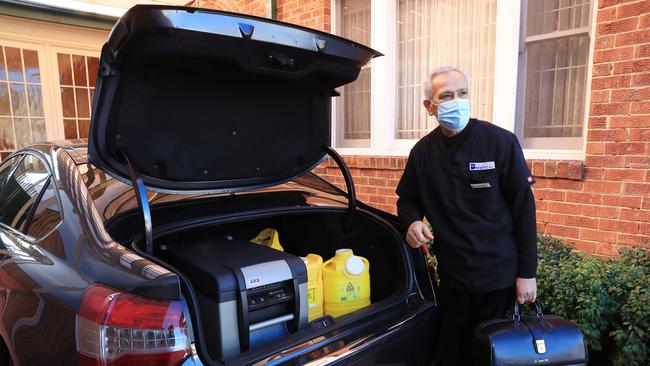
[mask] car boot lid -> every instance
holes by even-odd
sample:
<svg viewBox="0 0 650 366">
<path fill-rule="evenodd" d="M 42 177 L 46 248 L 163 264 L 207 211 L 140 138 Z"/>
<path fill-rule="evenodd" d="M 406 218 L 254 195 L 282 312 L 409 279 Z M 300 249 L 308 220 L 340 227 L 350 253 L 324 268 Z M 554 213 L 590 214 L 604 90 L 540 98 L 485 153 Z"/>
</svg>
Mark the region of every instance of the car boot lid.
<svg viewBox="0 0 650 366">
<path fill-rule="evenodd" d="M 331 96 L 336 95 L 335 88 L 355 80 L 361 67 L 379 53 L 365 46 L 325 33 L 261 18 L 202 9 L 138 5 L 126 12 L 116 24 L 102 50 L 89 136 L 89 161 L 119 180 L 134 182 L 133 175 L 141 180 L 142 188 L 164 192 L 189 193 L 236 190 L 273 185 L 289 180 L 310 170 L 324 158 L 330 146 Z"/>
</svg>

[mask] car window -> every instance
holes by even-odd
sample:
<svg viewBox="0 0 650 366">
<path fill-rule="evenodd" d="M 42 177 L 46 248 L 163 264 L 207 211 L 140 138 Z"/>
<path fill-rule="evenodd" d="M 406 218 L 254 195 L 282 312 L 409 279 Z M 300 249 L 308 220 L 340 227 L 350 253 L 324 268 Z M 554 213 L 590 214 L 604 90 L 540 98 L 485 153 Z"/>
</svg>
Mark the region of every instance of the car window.
<svg viewBox="0 0 650 366">
<path fill-rule="evenodd" d="M 22 155 L 17 155 L 3 162 L 0 166 L 0 193 L 2 192 L 7 180 L 7 179 L 21 159 L 22 159 Z"/>
<path fill-rule="evenodd" d="M 47 186 L 43 192 L 30 220 L 28 221 L 25 233 L 35 238 L 40 238 L 47 234 L 58 225 L 61 220 L 60 210 L 53 182 L 49 179 Z"/>
<path fill-rule="evenodd" d="M 23 159 L 19 162 L 14 171 L 8 178 L 5 183 L 0 198 L 0 222 L 21 231 L 30 214 L 30 211 L 49 178 L 49 174 L 43 162 L 35 156 L 26 154 Z"/>
</svg>

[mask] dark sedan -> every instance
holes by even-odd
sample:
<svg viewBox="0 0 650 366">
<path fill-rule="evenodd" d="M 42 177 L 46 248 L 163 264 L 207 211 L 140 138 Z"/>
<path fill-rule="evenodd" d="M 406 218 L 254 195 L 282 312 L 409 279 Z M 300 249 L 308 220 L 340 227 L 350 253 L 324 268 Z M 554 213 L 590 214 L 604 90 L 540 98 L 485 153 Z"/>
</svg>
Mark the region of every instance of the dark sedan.
<svg viewBox="0 0 650 366">
<path fill-rule="evenodd" d="M 436 316 L 435 288 L 422 252 L 408 248 L 398 218 L 357 201 L 351 176 L 343 161 L 330 147 L 330 101 L 337 87 L 355 80 L 361 67 L 378 53 L 366 47 L 332 35 L 260 18 L 191 8 L 135 6 L 118 21 L 102 51 L 89 140 L 35 145 L 13 153 L 0 166 L 0 364 L 33 365 L 352 365 L 425 365 L 434 359 Z M 307 267 L 299 258 L 314 253 L 327 260 L 343 247 L 370 262 L 370 304 L 340 316 L 308 317 Z M 347 186 L 346 193 L 310 172 L 328 155 L 338 163 Z M 249 242 L 264 228 L 273 228 L 281 235 L 282 251 Z"/>
</svg>

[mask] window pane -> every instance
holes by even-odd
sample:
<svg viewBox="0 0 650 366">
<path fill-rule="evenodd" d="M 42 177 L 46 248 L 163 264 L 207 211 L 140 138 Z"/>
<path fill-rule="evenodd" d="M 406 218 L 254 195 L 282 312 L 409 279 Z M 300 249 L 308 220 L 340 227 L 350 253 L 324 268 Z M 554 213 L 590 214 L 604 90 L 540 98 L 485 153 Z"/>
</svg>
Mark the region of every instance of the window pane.
<svg viewBox="0 0 650 366">
<path fill-rule="evenodd" d="M 10 176 L 0 197 L 0 222 L 20 230 L 28 216 L 35 199 L 47 181 L 48 173 L 43 164 L 40 160 L 31 155 L 26 155 L 24 159 L 19 163 L 13 175 Z"/>
<path fill-rule="evenodd" d="M 5 47 L 5 54 L 6 58 L 8 75 L 10 81 L 23 82 L 23 76 L 22 59 L 20 49 L 16 48 L 9 47 Z"/>
<path fill-rule="evenodd" d="M 55 190 L 52 182 L 50 182 L 43 194 L 40 201 L 37 206 L 28 228 L 27 228 L 26 233 L 35 238 L 39 238 L 50 232 L 50 231 L 56 227 L 61 220 L 59 205 L 56 196 Z"/>
<path fill-rule="evenodd" d="M 14 118 L 14 125 L 18 148 L 21 148 L 30 144 L 31 142 L 31 138 L 30 123 L 28 118 Z"/>
<path fill-rule="evenodd" d="M 33 143 L 46 141 L 47 140 L 47 136 L 45 124 L 45 120 L 43 119 L 37 118 L 31 120 L 32 134 L 32 141 Z"/>
<path fill-rule="evenodd" d="M 524 109 L 524 138 L 545 137 L 581 137 L 583 128 L 584 96 L 586 85 L 586 56 L 588 52 L 588 35 L 584 35 L 565 38 L 553 39 L 528 44 L 526 90 L 526 99 Z"/>
<path fill-rule="evenodd" d="M 98 73 L 98 58 L 96 57 L 87 57 L 87 66 L 89 81 L 89 86 L 94 88 L 95 86 Z"/>
<path fill-rule="evenodd" d="M 84 56 L 74 55 L 72 57 L 73 62 L 74 82 L 74 86 L 87 86 L 86 64 Z"/>
<path fill-rule="evenodd" d="M 23 54 L 24 62 L 25 67 L 26 81 L 30 83 L 41 83 L 40 76 L 40 70 L 38 60 L 38 56 L 36 51 L 27 50 L 23 50 Z"/>
<path fill-rule="evenodd" d="M 469 77 L 471 93 L 472 116 L 482 119 L 491 120 L 492 114 L 495 42 L 496 28 L 496 0 L 459 1 L 455 0 L 398 0 L 397 23 L 397 128 L 394 135 L 398 139 L 416 139 L 423 136 L 435 127 L 435 118 L 430 118 L 422 106 L 424 85 L 430 71 L 435 67 L 451 65 L 464 71 Z"/>
<path fill-rule="evenodd" d="M 76 120 L 74 119 L 65 119 L 63 120 L 64 126 L 64 135 L 65 139 L 74 139 L 78 138 Z"/>
<path fill-rule="evenodd" d="M 342 88 L 342 114 L 343 120 L 338 122 L 343 130 L 343 139 L 370 139 L 371 121 L 370 103 L 371 89 L 371 71 L 370 64 L 363 67 L 356 81 Z M 371 46 L 371 0 L 342 0 L 341 5 L 341 12 L 339 34 L 344 37 L 368 46 Z"/>
<path fill-rule="evenodd" d="M 3 80 L 7 80 L 7 76 L 4 56 L 4 48 L 2 47 L 0 47 L 0 81 Z"/>
<path fill-rule="evenodd" d="M 9 116 L 11 115 L 10 108 L 10 104 L 8 84 L 4 82 L 0 82 L 0 116 Z"/>
<path fill-rule="evenodd" d="M 29 104 L 30 117 L 43 117 L 43 103 L 41 91 L 41 86 L 36 84 L 28 84 L 27 88 Z"/>
<path fill-rule="evenodd" d="M 13 129 L 12 118 L 6 118 L 0 117 L 0 149 L 5 151 L 10 150 L 15 150 L 15 142 Z"/>
<path fill-rule="evenodd" d="M 60 84 L 63 85 L 73 85 L 72 74 L 72 67 L 71 63 L 70 56 L 71 55 L 58 53 L 57 55 L 58 65 Z"/>
<path fill-rule="evenodd" d="M 11 96 L 11 100 L 12 110 L 14 116 L 28 116 L 27 99 L 25 87 L 25 84 L 20 84 L 10 83 L 9 86 Z"/>
<path fill-rule="evenodd" d="M 63 116 L 64 118 L 69 117 L 76 117 L 74 90 L 74 87 L 60 87 L 61 92 L 62 104 Z"/>
<path fill-rule="evenodd" d="M 527 8 L 526 25 L 526 35 L 530 36 L 585 27 L 589 26 L 589 18 L 590 0 L 528 0 L 526 4 Z"/>
</svg>

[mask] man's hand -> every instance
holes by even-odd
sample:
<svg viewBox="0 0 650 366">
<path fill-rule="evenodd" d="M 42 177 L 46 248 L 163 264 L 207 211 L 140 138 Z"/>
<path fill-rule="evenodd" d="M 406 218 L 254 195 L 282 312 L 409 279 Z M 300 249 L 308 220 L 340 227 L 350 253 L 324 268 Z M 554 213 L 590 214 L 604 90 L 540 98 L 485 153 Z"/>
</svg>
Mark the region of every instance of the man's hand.
<svg viewBox="0 0 650 366">
<path fill-rule="evenodd" d="M 516 297 L 519 304 L 529 303 L 533 303 L 536 299 L 536 278 L 522 278 L 516 277 Z"/>
<path fill-rule="evenodd" d="M 433 235 L 425 223 L 421 221 L 415 221 L 409 226 L 406 237 L 408 244 L 413 248 L 418 248 L 427 242 L 433 239 Z"/>
</svg>

